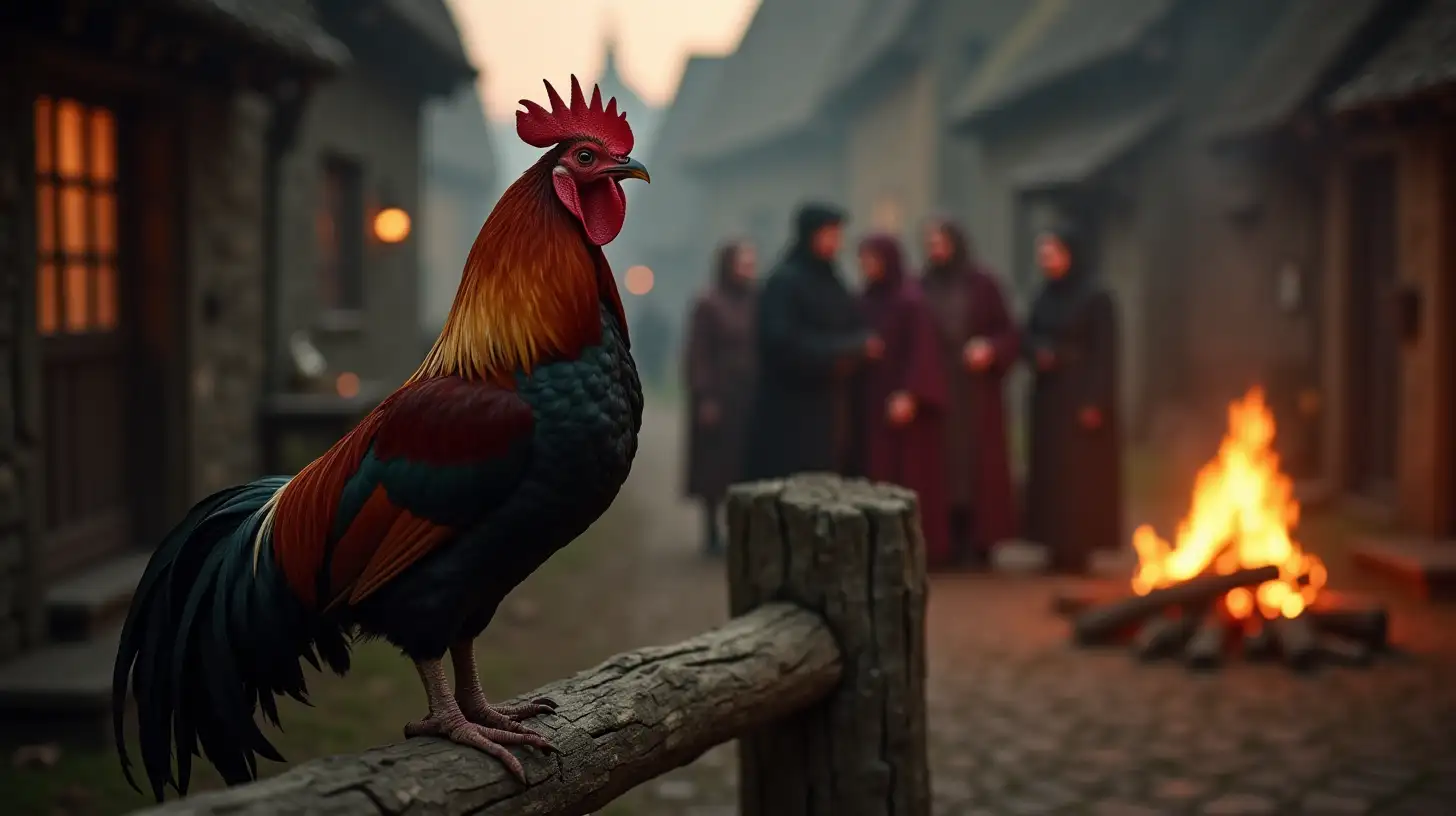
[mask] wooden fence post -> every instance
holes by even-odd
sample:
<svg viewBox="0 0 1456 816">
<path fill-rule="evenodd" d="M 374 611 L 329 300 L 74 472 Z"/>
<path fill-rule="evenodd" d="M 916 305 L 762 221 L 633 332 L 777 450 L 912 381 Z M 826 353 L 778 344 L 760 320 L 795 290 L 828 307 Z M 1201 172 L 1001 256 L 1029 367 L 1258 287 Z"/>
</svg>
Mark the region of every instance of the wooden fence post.
<svg viewBox="0 0 1456 816">
<path fill-rule="evenodd" d="M 908 490 L 810 473 L 785 480 L 734 486 L 728 502 L 730 605 L 735 617 L 771 601 L 788 601 L 821 614 L 840 644 L 843 666 L 840 684 L 825 700 L 739 740 L 741 816 L 928 816 L 930 808 L 925 699 L 925 636 L 926 585 L 923 543 L 915 495 Z"/>
</svg>

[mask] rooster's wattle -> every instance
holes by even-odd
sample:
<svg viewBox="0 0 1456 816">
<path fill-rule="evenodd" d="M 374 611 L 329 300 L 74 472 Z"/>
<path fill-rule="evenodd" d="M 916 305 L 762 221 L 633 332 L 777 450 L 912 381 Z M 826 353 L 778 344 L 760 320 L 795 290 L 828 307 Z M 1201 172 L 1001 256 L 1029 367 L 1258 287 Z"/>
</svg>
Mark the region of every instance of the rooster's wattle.
<svg viewBox="0 0 1456 816">
<path fill-rule="evenodd" d="M 276 695 L 307 698 L 301 659 L 347 672 L 352 637 L 381 636 L 415 662 L 428 696 L 429 714 L 405 729 L 407 735 L 436 735 L 487 751 L 523 779 L 521 764 L 504 745 L 551 746 L 518 721 L 552 709 L 548 700 L 508 710 L 488 704 L 476 674 L 473 640 L 487 627 L 502 599 L 555 552 L 586 530 L 610 506 L 629 472 L 641 423 L 642 397 L 619 294 L 601 248 L 619 233 L 626 214 L 622 178 L 649 179 L 644 166 L 629 157 L 634 137 L 614 99 L 603 106 L 598 88 L 588 103 L 573 76 L 569 105 L 546 83 L 551 109 L 523 100 L 516 131 L 527 144 L 550 149 L 504 193 L 474 242 L 445 328 L 417 372 L 331 449 L 292 478 L 273 477 L 222 491 L 200 502 L 162 542 L 145 571 L 123 629 L 113 685 L 117 745 L 128 779 L 132 779 L 121 728 L 128 683 L 135 698 L 142 764 L 159 801 L 168 783 L 185 795 L 194 755 L 205 755 L 230 785 L 256 778 L 256 756 L 283 760 L 254 722 L 255 708 L 277 725 Z M 442 665 L 448 653 L 457 675 L 453 692 Z"/>
</svg>

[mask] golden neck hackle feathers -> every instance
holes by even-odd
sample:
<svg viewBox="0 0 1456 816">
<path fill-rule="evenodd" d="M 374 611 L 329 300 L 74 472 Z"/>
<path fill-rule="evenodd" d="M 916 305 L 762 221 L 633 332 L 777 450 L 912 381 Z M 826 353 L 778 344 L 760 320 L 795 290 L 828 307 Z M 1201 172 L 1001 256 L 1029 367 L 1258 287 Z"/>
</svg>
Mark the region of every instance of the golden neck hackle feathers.
<svg viewBox="0 0 1456 816">
<path fill-rule="evenodd" d="M 529 372 L 544 359 L 573 356 L 600 339 L 598 275 L 592 250 L 577 224 L 556 198 L 550 178 L 555 154 L 548 154 L 505 192 L 483 226 L 469 253 L 458 291 L 441 334 L 410 381 L 443 376 L 458 376 L 511 384 L 517 370 Z"/>
</svg>

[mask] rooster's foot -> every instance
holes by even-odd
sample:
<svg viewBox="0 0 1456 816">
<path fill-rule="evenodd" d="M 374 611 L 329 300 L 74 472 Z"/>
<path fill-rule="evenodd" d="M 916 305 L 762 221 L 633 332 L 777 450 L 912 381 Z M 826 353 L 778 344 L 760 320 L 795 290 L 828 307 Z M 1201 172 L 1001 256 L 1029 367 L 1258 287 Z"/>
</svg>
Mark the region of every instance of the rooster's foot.
<svg viewBox="0 0 1456 816">
<path fill-rule="evenodd" d="M 434 736 L 477 749 L 499 760 L 514 777 L 524 785 L 528 785 L 522 763 L 506 746 L 527 745 L 553 752 L 557 750 L 546 738 L 487 705 L 474 671 L 465 674 L 465 699 L 480 703 L 471 709 L 481 708 L 492 716 L 468 719 L 456 695 L 452 694 L 440 659 L 417 661 L 416 666 L 428 696 L 429 714 L 425 719 L 410 723 L 404 729 L 405 737 Z M 543 705 L 542 700 L 530 705 Z"/>
<path fill-rule="evenodd" d="M 543 736 L 509 720 L 514 729 L 508 730 L 470 722 L 458 709 L 440 716 L 432 716 L 408 724 L 404 731 L 406 737 L 431 736 L 447 739 L 455 743 L 475 748 L 499 760 L 514 777 L 524 785 L 529 785 L 521 761 L 505 746 L 526 745 L 553 752 L 557 749 Z"/>
<path fill-rule="evenodd" d="M 489 704 L 482 691 L 477 688 L 473 694 L 466 693 L 459 695 L 458 700 L 462 711 L 467 720 L 474 723 L 517 732 L 527 733 L 519 723 L 524 720 L 541 715 L 555 713 L 557 706 L 556 702 L 549 698 L 537 698 L 523 704 L 496 706 Z"/>
</svg>

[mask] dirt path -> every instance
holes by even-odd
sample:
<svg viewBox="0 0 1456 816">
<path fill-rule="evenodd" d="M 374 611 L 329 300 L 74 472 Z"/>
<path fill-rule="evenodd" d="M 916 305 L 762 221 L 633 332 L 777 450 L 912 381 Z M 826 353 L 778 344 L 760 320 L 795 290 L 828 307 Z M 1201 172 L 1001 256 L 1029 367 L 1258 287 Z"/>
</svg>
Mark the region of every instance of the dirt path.
<svg viewBox="0 0 1456 816">
<path fill-rule="evenodd" d="M 1395 636 L 1406 654 L 1367 670 L 1329 670 L 1310 677 L 1235 660 L 1211 677 L 1193 677 L 1179 665 L 1139 665 L 1120 650 L 1093 652 L 1068 650 L 1065 624 L 1047 611 L 1059 579 L 1039 576 L 933 576 L 928 617 L 930 739 L 936 814 L 1153 814 L 1376 813 L 1436 815 L 1456 789 L 1456 611 L 1389 599 L 1395 612 Z M 722 563 L 700 555 L 697 508 L 678 499 L 681 439 L 679 418 L 663 407 L 649 412 L 628 498 L 636 510 L 625 647 L 678 640 L 722 622 L 727 611 Z M 612 816 L 731 816 L 734 812 L 734 748 L 725 745 L 689 766 L 641 787 L 604 812 Z M 1324 524 L 1311 525 L 1307 535 L 1322 540 L 1338 537 Z M 1131 515 L 1142 520 L 1149 511 L 1140 506 Z"/>
<path fill-rule="evenodd" d="M 1211 677 L 1191 677 L 1179 666 L 1137 666 L 1124 653 L 1068 650 L 1065 625 L 1046 612 L 1056 579 L 1002 576 L 934 576 L 928 618 L 930 740 L 936 814 L 1383 813 L 1435 816 L 1456 792 L 1456 611 L 1415 604 L 1394 605 L 1396 638 L 1406 655 L 1367 671 L 1340 670 L 1297 678 L 1281 668 L 1235 662 Z M 677 641 L 713 627 L 727 618 L 724 564 L 701 553 L 698 508 L 679 498 L 682 436 L 674 406 L 659 399 L 649 405 L 638 460 L 621 498 L 593 531 L 558 556 L 510 597 L 481 643 L 488 692 L 498 697 L 520 693 L 634 647 Z M 418 712 L 418 690 L 407 663 L 382 644 L 361 649 L 359 671 L 344 680 L 321 680 L 317 708 L 291 711 L 294 761 L 397 739 L 399 723 Z M 50 772 L 0 771 L 0 799 L 17 808 L 4 812 L 107 816 L 142 804 L 119 792 L 114 756 L 101 753 L 69 757 Z M 736 813 L 734 749 L 730 744 L 629 793 L 597 816 L 731 816 Z"/>
<path fill-rule="evenodd" d="M 625 491 L 635 513 L 633 529 L 635 564 L 631 576 L 630 627 L 625 648 L 678 641 L 714 627 L 727 619 L 726 580 L 721 559 L 708 558 L 701 549 L 701 519 L 698 506 L 680 497 L 682 454 L 681 421 L 673 406 L 648 403 L 637 462 Z M 711 751 L 692 765 L 660 778 L 628 794 L 604 812 L 608 816 L 729 816 L 735 813 L 733 748 L 730 744 Z"/>
</svg>

